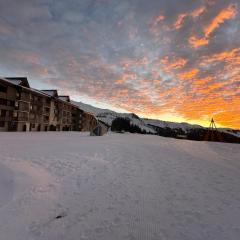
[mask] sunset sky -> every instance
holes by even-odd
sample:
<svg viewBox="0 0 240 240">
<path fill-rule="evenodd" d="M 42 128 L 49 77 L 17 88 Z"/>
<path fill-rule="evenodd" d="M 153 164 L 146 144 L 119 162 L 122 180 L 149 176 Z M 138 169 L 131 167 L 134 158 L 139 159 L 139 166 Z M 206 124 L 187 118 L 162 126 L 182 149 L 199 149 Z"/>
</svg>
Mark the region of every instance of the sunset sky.
<svg viewBox="0 0 240 240">
<path fill-rule="evenodd" d="M 172 121 L 183 121 L 208 125 L 210 120 L 213 116 L 218 126 L 240 128 L 240 0 L 234 0 L 103 0 L 0 0 L 0 76 L 25 76 L 29 79 L 31 86 L 39 89 L 56 88 L 62 94 L 69 94 L 74 99 L 99 107 L 110 108 L 114 110 L 134 112 L 141 116 Z"/>
</svg>

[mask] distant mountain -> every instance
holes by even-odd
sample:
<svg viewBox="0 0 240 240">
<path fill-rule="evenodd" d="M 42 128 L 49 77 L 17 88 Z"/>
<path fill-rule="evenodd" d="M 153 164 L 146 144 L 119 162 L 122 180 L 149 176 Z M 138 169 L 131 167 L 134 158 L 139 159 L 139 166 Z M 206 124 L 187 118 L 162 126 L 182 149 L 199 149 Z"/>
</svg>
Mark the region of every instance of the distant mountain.
<svg viewBox="0 0 240 240">
<path fill-rule="evenodd" d="M 72 102 L 77 105 L 83 110 L 87 112 L 89 112 L 95 115 L 98 119 L 102 121 L 108 125 L 111 126 L 114 119 L 119 118 L 128 118 L 134 124 L 138 126 L 142 129 L 148 131 L 146 132 L 156 133 L 156 130 L 154 130 L 154 127 L 168 128 L 173 129 L 180 129 L 184 132 L 191 129 L 202 128 L 200 125 L 193 125 L 186 123 L 180 123 L 170 122 L 158 120 L 142 118 L 138 117 L 136 114 L 132 113 L 120 113 L 107 109 L 103 109 L 99 108 L 80 102 Z"/>
<path fill-rule="evenodd" d="M 154 134 L 157 132 L 151 127 L 146 124 L 143 119 L 139 118 L 136 114 L 130 113 L 118 113 L 114 111 L 107 109 L 103 109 L 97 108 L 87 104 L 80 102 L 74 102 L 74 104 L 78 105 L 81 109 L 87 112 L 89 112 L 93 114 L 97 117 L 98 120 L 100 120 L 109 126 L 111 126 L 114 119 L 119 118 L 128 118 L 131 122 L 132 124 L 136 125 L 147 132 Z"/>
<path fill-rule="evenodd" d="M 125 118 L 130 120 L 131 124 L 138 126 L 139 128 L 148 133 L 171 137 L 177 137 L 181 135 L 190 135 L 193 133 L 200 132 L 205 133 L 208 129 L 199 125 L 186 123 L 185 122 L 179 123 L 167 121 L 158 120 L 154 119 L 141 118 L 133 113 L 120 113 L 107 109 L 103 109 L 99 108 L 80 102 L 72 102 L 79 106 L 83 110 L 91 113 L 95 115 L 97 119 L 103 122 L 109 126 L 111 126 L 113 121 L 117 118 Z M 240 138 L 240 130 L 236 130 L 227 128 L 220 128 L 218 132 L 229 134 L 235 137 Z"/>
<path fill-rule="evenodd" d="M 185 132 L 186 132 L 191 129 L 199 129 L 203 128 L 203 127 L 199 125 L 195 125 L 183 122 L 181 123 L 172 122 L 168 121 L 157 120 L 151 119 L 147 119 L 145 118 L 143 119 L 145 123 L 151 126 L 154 126 L 162 128 L 180 129 L 181 129 Z"/>
</svg>

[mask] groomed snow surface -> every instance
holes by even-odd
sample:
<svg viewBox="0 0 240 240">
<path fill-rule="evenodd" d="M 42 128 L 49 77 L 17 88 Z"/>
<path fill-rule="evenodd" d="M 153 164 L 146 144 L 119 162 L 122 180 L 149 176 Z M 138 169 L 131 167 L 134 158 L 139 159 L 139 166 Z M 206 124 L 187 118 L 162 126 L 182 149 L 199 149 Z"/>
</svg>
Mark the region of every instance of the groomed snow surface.
<svg viewBox="0 0 240 240">
<path fill-rule="evenodd" d="M 0 240 L 83 240 L 195 240 L 240 240 L 240 150 L 239 145 L 218 143 L 185 141 L 155 136 L 128 134 L 109 134 L 102 137 L 91 137 L 86 134 L 65 132 L 49 133 L 0 133 Z"/>
</svg>

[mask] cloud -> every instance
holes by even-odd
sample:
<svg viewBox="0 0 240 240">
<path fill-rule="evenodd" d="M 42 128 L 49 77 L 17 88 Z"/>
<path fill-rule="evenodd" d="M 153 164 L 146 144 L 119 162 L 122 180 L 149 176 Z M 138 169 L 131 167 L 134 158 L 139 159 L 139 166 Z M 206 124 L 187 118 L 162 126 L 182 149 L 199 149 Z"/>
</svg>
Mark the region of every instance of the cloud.
<svg viewBox="0 0 240 240">
<path fill-rule="evenodd" d="M 227 2 L 223 0 L 216 1 L 188 0 L 172 0 L 168 1 L 158 0 L 145 1 L 141 0 L 134 1 L 86 0 L 61 0 L 57 1 L 47 0 L 42 1 L 32 0 L 12 0 L 8 3 L 0 2 L 0 52 L 1 56 L 0 67 L 3 71 L 1 75 L 15 76 L 20 75 L 28 76 L 32 86 L 57 87 L 61 93 L 72 93 L 82 99 L 89 99 L 100 104 L 108 104 L 113 107 L 130 111 L 147 117 L 152 116 L 160 118 L 166 116 L 173 121 L 178 119 L 196 122 L 207 122 L 212 116 L 216 116 L 217 123 L 226 126 L 240 128 L 240 121 L 236 117 L 240 110 L 240 67 L 240 33 L 239 28 L 240 18 L 237 9 L 238 1 L 234 0 Z"/>
<path fill-rule="evenodd" d="M 189 41 L 189 42 L 194 48 L 198 48 L 202 46 L 207 45 L 209 42 L 210 41 L 206 38 L 198 38 L 194 36 L 190 37 L 188 41 Z"/>
<path fill-rule="evenodd" d="M 237 5 L 235 4 L 230 4 L 226 9 L 222 9 L 213 19 L 210 24 L 205 27 L 204 29 L 205 37 L 209 37 L 209 36 L 214 30 L 218 28 L 220 24 L 224 23 L 224 21 L 231 19 L 235 17 L 237 13 Z"/>
<path fill-rule="evenodd" d="M 178 29 L 179 29 L 183 26 L 184 22 L 187 17 L 192 17 L 193 19 L 197 18 L 201 15 L 206 11 L 206 7 L 204 6 L 200 6 L 198 7 L 192 11 L 186 13 L 182 13 L 178 15 L 176 20 L 174 24 L 173 23 L 173 28 L 177 30 Z"/>
<path fill-rule="evenodd" d="M 217 14 L 211 21 L 210 23 L 205 26 L 204 25 L 203 32 L 204 36 L 200 38 L 198 38 L 195 36 L 191 36 L 188 41 L 194 48 L 198 48 L 205 45 L 209 44 L 209 38 L 212 33 L 222 24 L 227 20 L 233 19 L 237 14 L 238 13 L 237 8 L 237 4 L 230 4 L 225 8 L 220 10 Z"/>
<path fill-rule="evenodd" d="M 179 78 L 183 80 L 186 80 L 191 79 L 196 76 L 199 72 L 199 69 L 195 69 L 197 68 L 193 69 L 192 69 L 188 71 L 179 73 L 178 75 L 178 79 Z"/>
</svg>

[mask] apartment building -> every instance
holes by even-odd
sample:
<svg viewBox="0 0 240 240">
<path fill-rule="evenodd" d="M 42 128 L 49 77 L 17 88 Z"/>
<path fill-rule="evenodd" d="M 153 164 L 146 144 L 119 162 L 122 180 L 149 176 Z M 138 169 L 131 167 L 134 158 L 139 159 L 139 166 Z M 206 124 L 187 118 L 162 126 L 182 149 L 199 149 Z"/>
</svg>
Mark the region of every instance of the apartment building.
<svg viewBox="0 0 240 240">
<path fill-rule="evenodd" d="M 63 102 L 65 103 L 62 108 L 63 112 L 63 116 L 67 116 L 66 117 L 66 122 L 70 122 L 71 124 L 71 130 L 75 131 L 79 131 L 82 130 L 83 126 L 83 110 L 82 110 L 77 106 L 72 103 L 69 96 L 59 96 L 58 98 Z M 63 118 L 64 121 L 64 117 Z"/>
<path fill-rule="evenodd" d="M 40 91 L 48 95 L 51 99 L 50 103 L 49 126 L 49 131 L 80 131 L 82 128 L 82 115 L 83 111 L 80 109 L 70 101 L 70 97 L 68 96 L 59 96 L 57 90 L 42 90 Z"/>
<path fill-rule="evenodd" d="M 27 78 L 0 78 L 0 131 L 81 131 L 83 127 L 83 120 L 82 122 L 83 111 L 75 105 L 71 103 L 69 96 L 58 96 L 57 90 L 43 90 L 41 91 L 31 88 L 28 82 Z"/>
<path fill-rule="evenodd" d="M 48 131 L 49 129 L 50 112 L 51 108 L 51 100 L 48 95 L 43 93 L 40 91 L 33 89 L 27 89 L 29 90 L 30 98 L 30 106 L 28 124 L 29 122 L 29 127 L 27 127 L 27 131 Z M 27 122 L 26 125 L 28 126 Z"/>
</svg>

